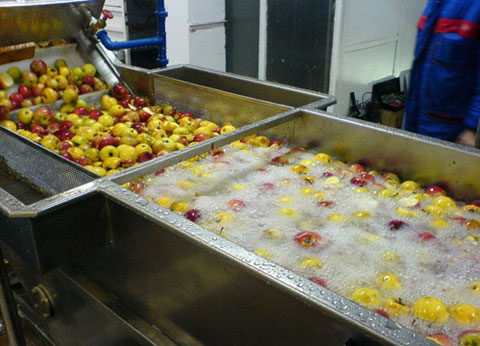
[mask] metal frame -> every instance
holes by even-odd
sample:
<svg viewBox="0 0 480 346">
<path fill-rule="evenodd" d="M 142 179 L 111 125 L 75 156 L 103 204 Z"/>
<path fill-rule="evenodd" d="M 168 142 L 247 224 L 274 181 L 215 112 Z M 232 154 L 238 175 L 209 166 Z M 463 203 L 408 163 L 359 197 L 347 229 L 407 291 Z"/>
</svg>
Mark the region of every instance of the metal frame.
<svg viewBox="0 0 480 346">
<path fill-rule="evenodd" d="M 263 81 L 253 78 L 236 74 L 217 71 L 192 65 L 185 64 L 171 66 L 159 69 L 152 69 L 149 73 L 154 74 L 162 75 L 196 84 L 241 95 L 288 106 L 295 108 L 302 108 L 314 110 L 325 110 L 330 106 L 336 104 L 336 100 L 334 96 L 308 90 L 267 81 Z"/>
</svg>

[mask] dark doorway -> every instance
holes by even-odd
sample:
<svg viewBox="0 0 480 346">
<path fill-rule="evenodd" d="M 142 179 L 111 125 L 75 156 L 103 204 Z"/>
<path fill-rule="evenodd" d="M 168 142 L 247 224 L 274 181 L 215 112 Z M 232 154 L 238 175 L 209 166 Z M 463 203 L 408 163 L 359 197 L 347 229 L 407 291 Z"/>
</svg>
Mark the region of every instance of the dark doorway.
<svg viewBox="0 0 480 346">
<path fill-rule="evenodd" d="M 328 92 L 332 34 L 333 12 L 334 0 L 268 0 L 267 29 L 267 68 L 266 75 L 268 80 L 322 92 Z"/>
<path fill-rule="evenodd" d="M 226 68 L 228 72 L 254 77 L 258 76 L 259 33 L 259 0 L 226 0 Z"/>
</svg>

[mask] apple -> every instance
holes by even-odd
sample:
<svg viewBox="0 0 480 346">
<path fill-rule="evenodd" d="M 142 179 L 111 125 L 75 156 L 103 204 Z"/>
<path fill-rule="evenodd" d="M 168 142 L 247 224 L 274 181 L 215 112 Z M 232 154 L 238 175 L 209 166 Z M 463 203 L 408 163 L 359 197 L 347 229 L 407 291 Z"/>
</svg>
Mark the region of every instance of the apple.
<svg viewBox="0 0 480 346">
<path fill-rule="evenodd" d="M 26 125 L 25 127 L 25 124 L 19 121 L 17 121 L 16 123 L 15 121 L 16 128 L 19 129 L 25 129 Z"/>
<path fill-rule="evenodd" d="M 301 246 L 307 248 L 315 247 L 316 246 L 321 242 L 322 238 L 320 235 L 314 232 L 299 232 L 301 233 L 297 233 L 294 237 L 294 241 Z"/>
<path fill-rule="evenodd" d="M 406 224 L 404 221 L 400 220 L 393 220 L 388 223 L 388 225 L 389 229 L 393 231 L 399 230 L 400 229 L 407 225 Z"/>
<path fill-rule="evenodd" d="M 113 98 L 114 97 L 118 100 L 125 100 L 128 94 L 129 94 L 128 90 L 124 85 L 116 83 L 112 89 Z"/>
<path fill-rule="evenodd" d="M 234 199 L 229 201 L 228 204 L 232 210 L 237 211 L 238 211 L 242 209 L 247 206 L 246 205 L 244 201 Z"/>
<path fill-rule="evenodd" d="M 360 175 L 360 179 L 361 178 L 367 181 L 375 182 L 375 177 L 372 175 L 367 173 L 363 173 Z"/>
<path fill-rule="evenodd" d="M 62 152 L 69 150 L 68 149 L 73 146 L 71 142 L 67 141 L 61 141 L 59 145 L 59 149 L 61 153 Z"/>
<path fill-rule="evenodd" d="M 32 122 L 33 116 L 34 114 L 32 110 L 25 108 L 24 108 L 20 110 L 17 116 L 18 120 L 22 123 L 26 125 L 30 124 Z"/>
<path fill-rule="evenodd" d="M 8 89 L 13 86 L 14 82 L 14 81 L 11 75 L 6 72 L 2 72 L 1 74 L 0 72 L 0 83 L 2 84 L 3 88 Z"/>
<path fill-rule="evenodd" d="M 285 165 L 289 163 L 288 159 L 285 155 L 281 155 L 281 156 L 274 157 L 270 162 L 275 165 Z"/>
<path fill-rule="evenodd" d="M 30 126 L 30 132 L 39 134 L 44 132 L 45 131 L 43 127 L 41 125 L 37 124 L 34 124 Z"/>
<path fill-rule="evenodd" d="M 421 232 L 423 233 L 419 233 L 418 235 L 421 241 L 427 241 L 432 240 L 437 238 L 432 234 L 428 232 Z"/>
<path fill-rule="evenodd" d="M 14 66 L 12 67 L 10 67 L 7 71 L 7 73 L 11 76 L 14 81 L 18 81 L 19 80 L 21 76 L 21 72 L 19 68 Z"/>
<path fill-rule="evenodd" d="M 89 116 L 91 119 L 98 120 L 99 117 L 103 114 L 100 110 L 96 109 L 92 109 L 89 113 Z"/>
<path fill-rule="evenodd" d="M 439 194 L 446 196 L 447 194 L 445 190 L 440 187 L 433 185 L 434 186 L 430 186 L 424 190 L 426 191 L 425 192 L 430 195 L 434 195 Z"/>
<path fill-rule="evenodd" d="M 376 309 L 373 311 L 380 315 L 388 319 L 390 319 L 390 317 L 388 313 L 381 309 Z"/>
<path fill-rule="evenodd" d="M 207 134 L 201 133 L 199 133 L 195 135 L 193 139 L 194 142 L 200 142 L 210 139 L 210 136 Z"/>
<path fill-rule="evenodd" d="M 141 121 L 147 121 L 153 114 L 152 110 L 146 106 L 138 111 L 139 115 Z"/>
<path fill-rule="evenodd" d="M 259 187 L 259 190 L 262 192 L 264 192 L 275 189 L 275 185 L 272 183 L 265 183 L 263 184 Z"/>
<path fill-rule="evenodd" d="M 142 182 L 137 182 L 139 183 L 135 183 L 130 186 L 129 189 L 130 190 L 138 194 L 140 194 L 142 192 L 146 185 Z"/>
<path fill-rule="evenodd" d="M 148 100 L 146 98 L 142 97 L 138 97 L 134 99 L 133 105 L 138 108 L 142 108 L 148 106 Z"/>
<path fill-rule="evenodd" d="M 193 222 L 197 222 L 197 221 L 201 216 L 201 212 L 197 209 L 191 209 L 185 213 L 184 216 L 189 220 Z"/>
<path fill-rule="evenodd" d="M 3 99 L 8 99 L 8 92 L 4 90 L 0 90 L 0 100 Z"/>
<path fill-rule="evenodd" d="M 43 103 L 47 104 L 51 104 L 56 102 L 58 99 L 58 95 L 56 91 L 50 87 L 46 87 L 46 88 L 42 90 L 41 98 Z"/>
<path fill-rule="evenodd" d="M 73 110 L 73 113 L 78 114 L 80 116 L 84 116 L 88 114 L 88 112 L 86 108 L 84 107 L 78 107 Z"/>
<path fill-rule="evenodd" d="M 47 68 L 47 73 L 46 71 L 47 76 L 51 78 L 52 79 L 58 75 L 58 71 L 56 67 L 54 66 L 50 66 L 48 67 Z"/>
<path fill-rule="evenodd" d="M 92 163 L 91 161 L 88 157 L 82 156 L 81 157 L 75 158 L 74 157 L 73 161 L 82 166 L 92 165 L 90 164 Z"/>
<path fill-rule="evenodd" d="M 96 73 L 96 70 L 95 66 L 89 63 L 88 63 L 84 65 L 83 64 L 82 70 L 85 76 L 94 77 Z"/>
<path fill-rule="evenodd" d="M 54 79 L 57 83 L 59 89 L 63 90 L 67 89 L 69 85 L 68 82 L 67 78 L 61 75 L 58 75 L 54 77 Z"/>
<path fill-rule="evenodd" d="M 50 109 L 51 108 L 45 107 L 47 106 L 43 106 L 41 107 L 40 107 L 34 112 L 33 117 L 35 123 L 38 124 L 46 126 L 47 125 L 52 121 L 54 120 L 54 115 Z"/>
<path fill-rule="evenodd" d="M 156 171 L 154 175 L 157 176 L 158 176 L 166 172 L 166 170 L 167 169 L 163 168 L 158 171 Z"/>
<path fill-rule="evenodd" d="M 93 77 L 89 76 L 86 76 L 82 78 L 82 81 L 84 85 L 88 85 L 89 86 L 93 89 L 95 86 L 95 79 Z"/>
<path fill-rule="evenodd" d="M 30 65 L 30 71 L 34 73 L 38 76 L 43 75 L 47 73 L 47 64 L 42 60 L 34 60 Z"/>
<path fill-rule="evenodd" d="M 138 155 L 137 160 L 137 162 L 145 162 L 150 160 L 154 158 L 154 157 L 150 152 L 146 151 Z"/>
<path fill-rule="evenodd" d="M 24 99 L 32 96 L 32 90 L 24 85 L 20 85 L 18 89 L 18 92 L 22 95 Z"/>
<path fill-rule="evenodd" d="M 362 178 L 358 177 L 354 177 L 349 181 L 353 184 L 362 187 L 367 185 L 368 183 L 368 181 Z"/>
<path fill-rule="evenodd" d="M 53 133 L 57 132 L 60 128 L 60 124 L 56 123 L 51 123 L 47 125 L 46 131 L 48 131 L 48 132 L 53 134 Z"/>
<path fill-rule="evenodd" d="M 24 96 L 19 92 L 14 92 L 10 94 L 9 98 L 12 102 L 16 102 L 18 104 L 22 104 L 20 103 L 24 100 Z"/>
<path fill-rule="evenodd" d="M 100 150 L 107 146 L 111 146 L 115 147 L 116 141 L 113 136 L 108 136 L 101 138 L 98 144 L 97 148 Z"/>
<path fill-rule="evenodd" d="M 166 104 L 162 106 L 162 113 L 166 115 L 175 115 L 176 113 L 176 109 L 172 106 L 168 104 Z"/>
<path fill-rule="evenodd" d="M 38 77 L 32 72 L 27 71 L 22 73 L 22 84 L 30 88 L 34 87 L 37 83 L 38 81 Z"/>
<path fill-rule="evenodd" d="M 9 111 L 5 106 L 1 106 L 0 104 L 0 121 L 3 121 L 8 119 L 9 117 Z"/>
<path fill-rule="evenodd" d="M 466 330 L 459 335 L 459 345 L 462 346 L 473 346 L 480 345 L 480 330 Z"/>
<path fill-rule="evenodd" d="M 145 122 L 137 122 L 131 125 L 132 126 L 130 127 L 134 129 L 140 134 L 146 131 L 147 125 L 147 123 Z"/>
<path fill-rule="evenodd" d="M 65 151 L 61 153 L 61 156 L 69 160 L 73 160 L 73 158 L 71 154 L 67 151 Z"/>
<path fill-rule="evenodd" d="M 354 164 L 350 164 L 348 167 L 349 170 L 353 172 L 360 173 L 364 173 L 365 171 L 365 169 L 363 165 L 356 163 Z"/>
<path fill-rule="evenodd" d="M 55 133 L 59 139 L 63 141 L 70 140 L 76 135 L 71 131 L 69 130 L 60 130 Z"/>
<path fill-rule="evenodd" d="M 130 106 L 127 100 L 120 100 L 122 101 L 118 101 L 118 104 L 122 106 L 124 108 L 128 108 L 126 109 L 131 108 L 128 106 Z"/>
<path fill-rule="evenodd" d="M 330 207 L 334 205 L 335 203 L 332 201 L 321 201 L 317 203 L 317 206 L 322 207 Z"/>
<path fill-rule="evenodd" d="M 310 277 L 309 280 L 317 284 L 326 288 L 328 288 L 327 283 L 323 279 L 316 277 Z"/>
<path fill-rule="evenodd" d="M 79 88 L 79 94 L 85 94 L 93 92 L 93 88 L 89 85 L 85 84 L 82 84 Z"/>
<path fill-rule="evenodd" d="M 62 67 L 67 67 L 67 62 L 63 59 L 57 59 L 54 64 L 54 66 L 58 69 L 60 69 Z"/>
<path fill-rule="evenodd" d="M 4 106 L 8 111 L 11 111 L 13 109 L 14 105 L 13 105 L 11 100 L 9 99 L 1 99 L 0 102 L 0 106 Z"/>
<path fill-rule="evenodd" d="M 10 100 L 12 107 L 11 105 L 11 110 L 15 110 L 19 108 L 21 104 L 14 100 Z"/>
</svg>

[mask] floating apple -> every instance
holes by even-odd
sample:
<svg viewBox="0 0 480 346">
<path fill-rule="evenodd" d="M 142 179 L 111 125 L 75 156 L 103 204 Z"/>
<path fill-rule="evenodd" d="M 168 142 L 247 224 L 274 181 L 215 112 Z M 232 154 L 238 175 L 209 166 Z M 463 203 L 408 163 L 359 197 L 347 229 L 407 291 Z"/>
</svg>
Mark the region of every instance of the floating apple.
<svg viewBox="0 0 480 346">
<path fill-rule="evenodd" d="M 300 232 L 295 235 L 294 240 L 297 243 L 301 246 L 307 248 L 315 247 L 316 246 L 320 243 L 322 239 L 321 236 L 314 232 Z"/>
<path fill-rule="evenodd" d="M 240 200 L 233 199 L 235 200 L 229 200 L 228 204 L 232 210 L 237 211 L 238 211 L 246 207 L 246 203 Z"/>
<path fill-rule="evenodd" d="M 0 106 L 0 121 L 3 121 L 8 119 L 9 117 L 9 110 L 4 106 Z"/>
<path fill-rule="evenodd" d="M 191 209 L 184 214 L 185 218 L 186 218 L 193 222 L 197 222 L 197 221 L 201 216 L 201 212 L 197 209 Z"/>
<path fill-rule="evenodd" d="M 476 346 L 480 345 L 480 330 L 469 330 L 462 332 L 459 336 L 459 345 L 462 346 Z"/>
<path fill-rule="evenodd" d="M 402 228 L 407 224 L 403 221 L 401 220 L 393 220 L 388 223 L 388 225 L 389 229 L 393 231 L 394 231 L 398 230 Z"/>
<path fill-rule="evenodd" d="M 113 97 L 117 99 L 118 100 L 124 100 L 126 99 L 128 94 L 129 94 L 128 90 L 124 85 L 120 84 L 115 84 L 112 90 Z"/>
<path fill-rule="evenodd" d="M 47 73 L 47 64 L 42 60 L 34 60 L 30 65 L 30 71 L 34 73 L 38 76 L 43 75 Z"/>
<path fill-rule="evenodd" d="M 310 277 L 309 280 L 317 284 L 326 288 L 328 288 L 326 281 L 320 278 L 316 277 Z"/>
</svg>

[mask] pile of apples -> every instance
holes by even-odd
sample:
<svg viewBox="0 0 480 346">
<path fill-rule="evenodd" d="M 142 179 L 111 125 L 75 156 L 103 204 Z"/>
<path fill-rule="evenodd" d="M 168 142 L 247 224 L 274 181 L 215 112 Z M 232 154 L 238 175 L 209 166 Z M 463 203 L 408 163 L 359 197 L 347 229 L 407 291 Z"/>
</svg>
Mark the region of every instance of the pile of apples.
<svg viewBox="0 0 480 346">
<path fill-rule="evenodd" d="M 212 122 L 196 118 L 191 112 L 177 112 L 172 105 L 151 106 L 146 98 L 132 96 L 124 85 L 118 84 L 112 88 L 112 96 L 103 95 L 100 101 L 100 107 L 83 105 L 77 107 L 70 104 L 64 105 L 59 112 L 55 113 L 47 106 L 41 106 L 36 111 L 26 108 L 21 109 L 17 115 L 18 121 L 4 120 L 0 124 L 31 140 L 36 142 L 70 160 L 85 167 L 101 177 L 186 147 L 236 129 L 229 122 L 220 127 Z"/>
<path fill-rule="evenodd" d="M 34 60 L 30 65 L 29 71 L 22 71 L 17 67 L 11 67 L 5 72 L 0 73 L 0 120 L 6 120 L 10 111 L 35 105 L 44 104 L 52 104 L 61 99 L 67 104 L 76 105 L 79 95 L 107 89 L 108 85 L 98 77 L 96 77 L 97 73 L 95 66 L 88 63 L 82 66 L 71 69 L 63 59 L 57 59 L 53 66 L 49 66 L 42 60 Z M 10 89 L 16 83 L 20 83 L 18 89 L 9 95 L 6 89 Z"/>
</svg>

